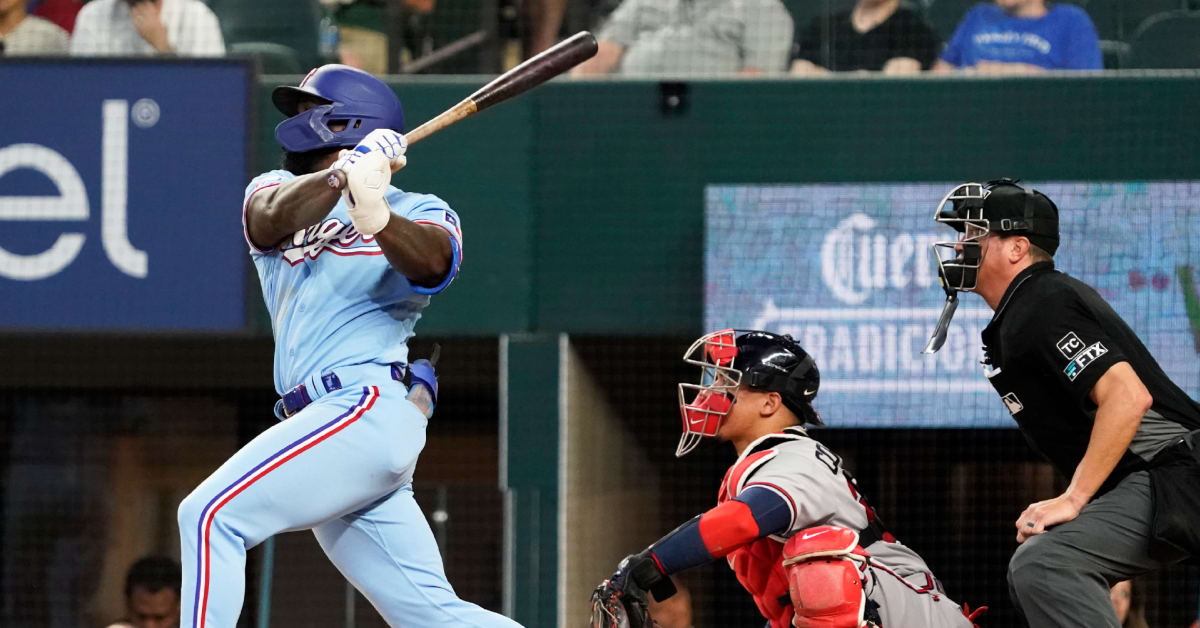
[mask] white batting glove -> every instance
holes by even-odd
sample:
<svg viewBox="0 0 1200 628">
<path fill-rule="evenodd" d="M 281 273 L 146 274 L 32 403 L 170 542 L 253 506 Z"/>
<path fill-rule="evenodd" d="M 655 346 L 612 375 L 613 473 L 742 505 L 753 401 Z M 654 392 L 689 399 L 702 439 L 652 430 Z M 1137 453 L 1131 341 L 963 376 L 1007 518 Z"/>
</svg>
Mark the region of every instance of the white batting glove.
<svg viewBox="0 0 1200 628">
<path fill-rule="evenodd" d="M 371 132 L 352 149 L 344 149 L 339 152 L 339 158 L 330 166 L 330 171 L 340 171 L 347 174 L 350 169 L 363 155 L 373 152 L 381 153 L 389 159 L 391 172 L 396 172 L 405 166 L 407 162 L 405 154 L 407 147 L 407 141 L 404 135 L 390 129 L 377 129 Z"/>
<path fill-rule="evenodd" d="M 391 129 L 376 129 L 363 138 L 354 149 L 359 152 L 380 152 L 388 158 L 391 163 L 392 172 L 397 171 L 405 165 L 406 161 L 405 155 L 407 147 L 407 141 L 404 135 Z"/>
<path fill-rule="evenodd" d="M 371 151 L 360 155 L 346 171 L 346 184 L 342 189 L 342 196 L 347 206 L 351 220 L 358 232 L 364 235 L 373 236 L 386 226 L 391 216 L 391 210 L 386 198 L 391 176 L 390 161 L 381 151 Z"/>
</svg>

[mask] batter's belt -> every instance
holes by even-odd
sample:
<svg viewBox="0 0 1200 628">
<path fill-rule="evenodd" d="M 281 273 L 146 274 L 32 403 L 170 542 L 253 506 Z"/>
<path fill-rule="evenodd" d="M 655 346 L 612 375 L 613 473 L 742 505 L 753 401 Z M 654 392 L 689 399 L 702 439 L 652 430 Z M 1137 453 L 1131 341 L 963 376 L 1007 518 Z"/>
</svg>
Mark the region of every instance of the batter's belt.
<svg viewBox="0 0 1200 628">
<path fill-rule="evenodd" d="M 275 403 L 274 413 L 278 419 L 284 420 L 293 416 L 321 397 L 358 381 L 377 381 L 386 376 L 409 387 L 409 372 L 406 364 L 402 363 L 383 364 L 367 363 L 340 367 L 321 374 L 307 377 L 305 383 L 298 385 L 287 392 Z"/>
</svg>

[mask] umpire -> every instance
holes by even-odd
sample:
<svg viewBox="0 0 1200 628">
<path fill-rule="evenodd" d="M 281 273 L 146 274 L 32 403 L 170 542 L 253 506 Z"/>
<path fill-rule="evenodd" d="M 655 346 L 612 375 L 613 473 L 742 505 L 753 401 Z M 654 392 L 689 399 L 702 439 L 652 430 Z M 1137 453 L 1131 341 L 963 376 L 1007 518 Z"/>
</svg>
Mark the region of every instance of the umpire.
<svg viewBox="0 0 1200 628">
<path fill-rule="evenodd" d="M 1131 329 L 1091 287 L 1055 269 L 1053 256 L 1059 244 L 1057 206 L 1045 195 L 1005 178 L 985 184 L 967 183 L 953 189 L 937 208 L 935 219 L 962 233 L 958 241 L 935 243 L 934 252 L 954 250 L 950 260 L 938 255 L 940 275 L 949 296 L 946 316 L 952 315 L 956 291 L 976 292 L 996 312 L 982 334 L 985 351 L 984 372 L 1032 447 L 1071 481 L 1063 495 L 1029 505 L 1015 522 L 1018 547 L 1010 562 L 1008 576 L 1011 598 L 1027 622 L 1036 628 L 1072 626 L 1120 628 L 1108 594 L 1112 584 L 1200 553 L 1200 461 L 1192 443 L 1200 426 L 1200 406 L 1170 380 Z"/>
</svg>

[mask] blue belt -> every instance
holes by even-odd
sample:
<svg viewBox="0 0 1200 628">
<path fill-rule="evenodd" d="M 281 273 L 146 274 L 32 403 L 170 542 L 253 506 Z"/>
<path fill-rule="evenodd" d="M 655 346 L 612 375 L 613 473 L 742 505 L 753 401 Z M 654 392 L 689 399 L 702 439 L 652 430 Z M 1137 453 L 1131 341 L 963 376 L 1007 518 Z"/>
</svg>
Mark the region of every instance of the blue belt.
<svg viewBox="0 0 1200 628">
<path fill-rule="evenodd" d="M 287 392 L 275 403 L 274 410 L 275 415 L 281 420 L 290 418 L 312 403 L 315 399 L 343 388 L 342 379 L 336 370 L 322 374 L 319 378 L 309 378 L 307 383 L 298 385 Z M 402 383 L 407 387 L 409 383 L 408 379 L 409 373 L 406 365 L 402 363 L 394 363 L 388 366 L 391 379 Z M 362 364 L 340 369 L 345 375 L 347 371 L 359 371 Z M 356 380 L 363 373 L 352 373 Z M 367 365 L 371 367 L 381 368 L 386 365 Z"/>
</svg>

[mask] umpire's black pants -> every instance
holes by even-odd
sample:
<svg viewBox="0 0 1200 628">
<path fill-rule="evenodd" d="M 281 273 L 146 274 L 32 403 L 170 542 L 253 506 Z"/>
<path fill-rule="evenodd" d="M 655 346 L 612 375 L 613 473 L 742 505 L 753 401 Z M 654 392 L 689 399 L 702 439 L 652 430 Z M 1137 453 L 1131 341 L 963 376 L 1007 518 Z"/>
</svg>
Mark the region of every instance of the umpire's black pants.
<svg viewBox="0 0 1200 628">
<path fill-rule="evenodd" d="M 1030 538 L 1020 545 L 1010 561 L 1008 576 L 1010 594 L 1015 605 L 1032 628 L 1120 628 L 1108 591 L 1117 582 L 1157 569 L 1185 558 L 1182 554 L 1166 563 L 1150 558 L 1149 541 L 1154 509 L 1148 471 L 1132 473 L 1106 494 L 1086 505 L 1076 519 L 1056 526 L 1044 534 Z"/>
</svg>

